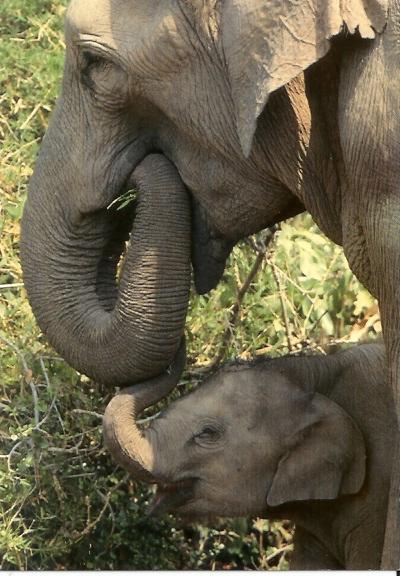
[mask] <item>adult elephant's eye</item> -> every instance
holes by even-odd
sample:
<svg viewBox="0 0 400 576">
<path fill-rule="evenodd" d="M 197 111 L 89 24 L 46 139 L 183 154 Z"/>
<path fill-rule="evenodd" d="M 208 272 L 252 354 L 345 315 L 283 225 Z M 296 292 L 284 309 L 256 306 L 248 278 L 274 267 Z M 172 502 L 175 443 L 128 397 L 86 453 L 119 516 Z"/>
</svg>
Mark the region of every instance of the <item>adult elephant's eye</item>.
<svg viewBox="0 0 400 576">
<path fill-rule="evenodd" d="M 97 53 L 88 51 L 84 51 L 82 55 L 82 82 L 90 91 L 97 102 L 105 106 L 116 107 L 123 106 L 127 100 L 129 91 L 127 75 L 123 69 L 116 63 Z"/>
<path fill-rule="evenodd" d="M 90 88 L 94 88 L 93 84 L 93 80 L 92 76 L 97 72 L 107 70 L 111 63 L 105 58 L 96 53 L 85 51 L 82 54 L 82 79 L 84 83 Z"/>
<path fill-rule="evenodd" d="M 106 63 L 108 61 L 103 57 L 99 55 L 99 54 L 88 51 L 84 51 L 83 54 L 84 63 L 86 67 L 101 65 L 102 63 Z"/>
</svg>

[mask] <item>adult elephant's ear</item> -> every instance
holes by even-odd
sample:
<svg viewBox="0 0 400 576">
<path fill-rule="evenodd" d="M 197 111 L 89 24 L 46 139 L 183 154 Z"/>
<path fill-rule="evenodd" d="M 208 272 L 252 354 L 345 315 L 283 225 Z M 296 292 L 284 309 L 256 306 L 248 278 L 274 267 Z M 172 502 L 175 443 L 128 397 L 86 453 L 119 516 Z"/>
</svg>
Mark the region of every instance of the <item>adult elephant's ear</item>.
<svg viewBox="0 0 400 576">
<path fill-rule="evenodd" d="M 258 118 L 264 107 L 271 92 L 283 86 L 327 53 L 329 49 L 329 39 L 338 34 L 345 28 L 352 34 L 358 31 L 361 37 L 370 39 L 383 30 L 387 16 L 388 0 L 225 0 L 221 3 L 222 7 L 221 19 L 222 39 L 236 112 L 238 133 L 244 155 L 249 156 Z"/>
<path fill-rule="evenodd" d="M 324 396 L 316 394 L 309 407 L 301 418 L 301 423 L 296 432 L 287 442 L 287 448 L 279 463 L 267 495 L 267 505 L 278 506 L 287 502 L 317 500 L 333 500 L 342 495 L 355 494 L 362 488 L 365 478 L 366 452 L 362 434 L 351 417 L 335 403 Z"/>
</svg>

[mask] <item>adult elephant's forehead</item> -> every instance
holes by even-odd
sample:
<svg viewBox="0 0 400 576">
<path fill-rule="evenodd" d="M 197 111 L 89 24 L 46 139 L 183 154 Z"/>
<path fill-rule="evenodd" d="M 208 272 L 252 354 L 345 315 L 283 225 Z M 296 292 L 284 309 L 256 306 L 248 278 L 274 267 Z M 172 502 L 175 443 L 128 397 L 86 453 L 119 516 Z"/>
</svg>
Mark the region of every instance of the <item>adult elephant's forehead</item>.
<svg viewBox="0 0 400 576">
<path fill-rule="evenodd" d="M 66 34 L 67 40 L 77 41 L 82 40 L 92 40 L 123 52 L 124 46 L 127 50 L 132 41 L 144 40 L 150 36 L 154 39 L 155 29 L 168 31 L 171 26 L 171 19 L 173 12 L 172 2 L 168 0 L 72 0 L 68 8 L 66 16 Z"/>
</svg>

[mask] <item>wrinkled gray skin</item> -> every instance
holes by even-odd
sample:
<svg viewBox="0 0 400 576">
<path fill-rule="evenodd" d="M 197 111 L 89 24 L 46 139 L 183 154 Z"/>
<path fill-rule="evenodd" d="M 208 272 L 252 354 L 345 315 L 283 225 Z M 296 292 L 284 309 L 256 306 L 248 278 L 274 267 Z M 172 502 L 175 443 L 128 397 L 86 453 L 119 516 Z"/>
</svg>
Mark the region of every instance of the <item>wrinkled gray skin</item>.
<svg viewBox="0 0 400 576">
<path fill-rule="evenodd" d="M 390 369 L 389 376 L 400 416 L 400 209 L 399 186 L 400 146 L 400 0 L 305 1 L 227 0 L 72 0 L 66 18 L 66 60 L 62 92 L 37 163 L 22 224 L 21 256 L 28 294 L 40 326 L 54 347 L 77 369 L 100 381 L 124 385 L 157 376 L 170 364 L 179 349 L 188 299 L 190 246 L 198 291 L 208 291 L 218 281 L 231 246 L 240 238 L 306 209 L 332 241 L 342 244 L 351 267 L 368 289 L 379 298 Z M 119 288 L 115 284 L 115 270 L 132 222 L 131 214 L 116 216 L 105 208 L 134 182 L 141 190 L 138 212 Z M 400 456 L 396 461 L 383 567 L 400 567 Z M 163 154 L 149 160 L 147 156 L 155 152 Z"/>
<path fill-rule="evenodd" d="M 291 569 L 379 569 L 382 552 L 393 449 L 396 433 L 396 421 L 389 388 L 386 382 L 384 346 L 369 344 L 327 356 L 305 357 L 259 360 L 254 363 L 225 366 L 192 393 L 173 403 L 144 430 L 131 420 L 158 395 L 168 393 L 168 376 L 126 389 L 116 396 L 107 408 L 104 420 L 105 443 L 117 458 L 135 477 L 159 484 L 152 509 L 162 512 L 169 511 L 190 518 L 208 519 L 215 516 L 259 516 L 274 519 L 286 518 L 296 521 L 295 548 Z M 143 443 L 140 454 L 126 454 L 131 441 Z"/>
</svg>

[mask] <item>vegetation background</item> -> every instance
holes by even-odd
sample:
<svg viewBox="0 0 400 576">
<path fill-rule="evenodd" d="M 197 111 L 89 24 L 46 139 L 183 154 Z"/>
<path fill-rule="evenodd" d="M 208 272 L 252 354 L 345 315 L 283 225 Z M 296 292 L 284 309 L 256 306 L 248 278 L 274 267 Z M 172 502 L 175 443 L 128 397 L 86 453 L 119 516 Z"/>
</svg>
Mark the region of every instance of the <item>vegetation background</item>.
<svg viewBox="0 0 400 576">
<path fill-rule="evenodd" d="M 0 4 L 0 441 L 0 569 L 225 569 L 286 568 L 292 545 L 292 529 L 288 523 L 275 523 L 256 518 L 217 522 L 210 528 L 197 525 L 185 526 L 171 516 L 155 520 L 145 515 L 151 491 L 131 481 L 111 460 L 101 446 L 101 414 L 114 391 L 101 388 L 73 371 L 48 347 L 33 319 L 22 283 L 18 252 L 19 227 L 29 176 L 58 91 L 63 62 L 62 21 L 66 0 L 2 0 Z M 320 233 L 308 216 L 302 216 L 283 224 L 271 240 L 268 231 L 236 247 L 221 284 L 209 296 L 192 296 L 187 332 L 189 358 L 187 376 L 174 394 L 179 396 L 203 378 L 209 368 L 226 358 L 266 353 L 274 355 L 317 349 L 324 353 L 330 346 L 362 339 L 381 331 L 376 303 L 351 275 L 340 249 L 332 244 Z"/>
</svg>

